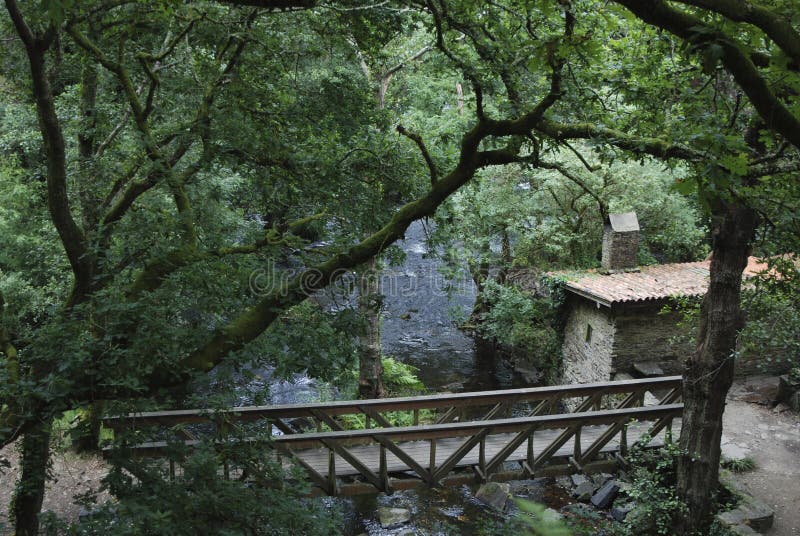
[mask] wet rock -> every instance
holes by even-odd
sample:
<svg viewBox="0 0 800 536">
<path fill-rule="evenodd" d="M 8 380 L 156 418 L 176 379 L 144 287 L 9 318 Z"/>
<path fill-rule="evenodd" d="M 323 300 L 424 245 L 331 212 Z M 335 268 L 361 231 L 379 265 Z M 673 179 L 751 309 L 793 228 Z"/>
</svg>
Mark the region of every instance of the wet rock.
<svg viewBox="0 0 800 536">
<path fill-rule="evenodd" d="M 489 483 L 482 485 L 476 493 L 476 498 L 493 508 L 501 512 L 505 511 L 509 498 L 511 497 L 509 484 L 503 483 L 489 482 Z"/>
<path fill-rule="evenodd" d="M 460 392 L 464 390 L 464 382 L 453 382 L 445 385 L 441 387 L 440 392 Z"/>
<path fill-rule="evenodd" d="M 588 481 L 587 477 L 581 474 L 574 474 L 570 476 L 570 479 L 573 486 L 578 486 Z"/>
<path fill-rule="evenodd" d="M 594 484 L 590 481 L 587 480 L 575 488 L 572 492 L 572 496 L 579 501 L 584 502 L 588 502 L 591 498 L 595 490 Z"/>
<path fill-rule="evenodd" d="M 384 528 L 395 528 L 411 520 L 411 510 L 406 508 L 382 507 L 378 507 L 378 516 L 380 524 Z"/>
<path fill-rule="evenodd" d="M 538 384 L 541 380 L 543 375 L 538 371 L 518 366 L 514 366 L 514 371 L 522 378 L 525 383 L 530 384 Z"/>
<path fill-rule="evenodd" d="M 633 369 L 638 373 L 643 376 L 648 377 L 663 376 L 664 372 L 656 361 L 646 361 L 642 362 L 637 362 L 633 364 Z"/>
<path fill-rule="evenodd" d="M 571 489 L 572 487 L 572 481 L 570 477 L 564 476 L 560 476 L 555 478 L 555 484 L 564 489 Z"/>
<path fill-rule="evenodd" d="M 596 507 L 602 509 L 608 508 L 613 502 L 619 491 L 619 486 L 612 480 L 605 483 L 591 498 L 591 503 Z"/>
<path fill-rule="evenodd" d="M 600 488 L 607 482 L 613 478 L 613 475 L 606 473 L 598 473 L 593 475 L 592 476 L 592 481 L 596 488 Z"/>
<path fill-rule="evenodd" d="M 411 314 L 409 313 L 406 313 L 399 315 L 399 318 L 403 320 L 408 320 L 411 318 Z"/>
<path fill-rule="evenodd" d="M 612 380 L 615 381 L 626 381 L 634 379 L 634 378 L 631 374 L 624 372 L 618 372 L 613 375 Z"/>
<path fill-rule="evenodd" d="M 540 517 L 541 521 L 545 523 L 553 523 L 564 519 L 564 515 L 558 511 L 552 508 L 546 508 L 542 513 Z"/>
<path fill-rule="evenodd" d="M 635 503 L 629 502 L 631 503 L 625 503 L 614 507 L 611 511 L 611 515 L 614 520 L 619 522 L 623 522 L 626 518 L 629 513 L 635 508 Z"/>
</svg>

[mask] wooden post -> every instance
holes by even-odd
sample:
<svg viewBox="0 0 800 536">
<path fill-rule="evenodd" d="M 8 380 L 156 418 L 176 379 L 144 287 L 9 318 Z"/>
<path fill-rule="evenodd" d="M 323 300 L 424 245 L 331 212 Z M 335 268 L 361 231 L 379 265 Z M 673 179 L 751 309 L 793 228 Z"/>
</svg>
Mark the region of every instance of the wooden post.
<svg viewBox="0 0 800 536">
<path fill-rule="evenodd" d="M 338 495 L 338 490 L 336 473 L 335 458 L 335 454 L 333 450 L 329 450 L 328 471 L 328 494 L 334 497 Z"/>
<path fill-rule="evenodd" d="M 365 417 L 365 429 L 370 429 L 371 427 L 371 418 L 369 414 L 366 414 Z"/>
<path fill-rule="evenodd" d="M 413 425 L 415 426 L 419 425 L 419 409 L 414 409 L 413 412 Z"/>
<path fill-rule="evenodd" d="M 628 428 L 628 424 L 627 423 L 623 425 L 621 430 L 619 451 L 621 456 L 627 456 L 628 448 L 627 432 Z"/>
<path fill-rule="evenodd" d="M 175 464 L 174 460 L 170 459 L 169 462 L 169 478 L 171 482 L 174 482 L 175 478 Z"/>
<path fill-rule="evenodd" d="M 574 435 L 574 443 L 573 458 L 576 464 L 579 468 L 582 464 L 582 453 L 581 436 L 582 426 L 579 424 L 576 429 Z"/>
<path fill-rule="evenodd" d="M 479 453 L 479 468 L 483 479 L 488 481 L 488 476 L 486 473 L 486 447 L 485 438 L 480 440 Z"/>
<path fill-rule="evenodd" d="M 380 465 L 379 470 L 379 474 L 383 487 L 383 491 L 388 494 L 391 493 L 389 484 L 388 469 L 386 449 L 384 445 L 381 443 L 379 454 L 379 463 Z"/>
<path fill-rule="evenodd" d="M 429 470 L 432 475 L 435 472 L 436 464 L 436 439 L 431 439 L 430 442 Z"/>
</svg>

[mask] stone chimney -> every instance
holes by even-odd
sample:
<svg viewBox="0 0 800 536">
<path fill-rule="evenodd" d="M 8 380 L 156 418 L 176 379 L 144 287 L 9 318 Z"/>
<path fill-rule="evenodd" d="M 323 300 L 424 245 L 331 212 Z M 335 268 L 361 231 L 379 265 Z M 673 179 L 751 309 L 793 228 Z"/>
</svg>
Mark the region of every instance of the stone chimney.
<svg viewBox="0 0 800 536">
<path fill-rule="evenodd" d="M 622 271 L 637 271 L 637 258 L 639 246 L 640 229 L 637 217 L 635 212 L 620 214 L 610 214 L 604 226 L 601 266 L 603 270 L 610 273 Z"/>
</svg>

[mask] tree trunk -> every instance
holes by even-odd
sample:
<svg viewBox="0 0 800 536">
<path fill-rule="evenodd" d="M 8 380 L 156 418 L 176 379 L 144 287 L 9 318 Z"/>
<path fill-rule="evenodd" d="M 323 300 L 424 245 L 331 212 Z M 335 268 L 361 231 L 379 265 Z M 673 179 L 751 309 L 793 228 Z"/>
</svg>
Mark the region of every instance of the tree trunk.
<svg viewBox="0 0 800 536">
<path fill-rule="evenodd" d="M 33 536 L 38 534 L 39 524 L 39 515 L 42 504 L 49 463 L 49 446 L 52 422 L 50 419 L 33 428 L 23 436 L 21 452 L 21 475 L 16 487 L 15 494 L 11 506 L 11 510 L 16 536 Z"/>
<path fill-rule="evenodd" d="M 684 409 L 680 441 L 681 453 L 678 463 L 678 494 L 688 508 L 687 512 L 676 516 L 678 535 L 707 534 L 712 519 L 714 499 L 718 484 L 722 420 L 727 392 L 732 384 L 737 335 L 745 321 L 740 305 L 742 274 L 746 266 L 756 225 L 756 215 L 754 211 L 735 202 L 718 201 L 712 210 L 713 251 L 711 260 L 709 289 L 702 302 L 697 350 L 687 361 L 683 382 Z"/>
<path fill-rule="evenodd" d="M 364 323 L 364 331 L 360 338 L 359 375 L 359 397 L 363 399 L 384 397 L 386 392 L 382 377 L 383 373 L 381 358 L 380 317 L 382 298 L 380 291 L 380 272 L 377 261 L 374 257 L 366 264 L 364 272 L 359 276 L 359 291 L 358 306 L 360 315 Z"/>
</svg>

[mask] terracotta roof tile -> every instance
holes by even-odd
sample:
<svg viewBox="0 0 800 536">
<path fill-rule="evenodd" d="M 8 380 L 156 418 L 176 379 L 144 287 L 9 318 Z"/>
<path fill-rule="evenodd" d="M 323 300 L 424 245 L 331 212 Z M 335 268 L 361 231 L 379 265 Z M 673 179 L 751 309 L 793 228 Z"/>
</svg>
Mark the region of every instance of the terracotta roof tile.
<svg viewBox="0 0 800 536">
<path fill-rule="evenodd" d="M 637 272 L 602 274 L 594 270 L 582 272 L 555 272 L 550 274 L 567 276 L 566 288 L 574 292 L 607 305 L 618 303 L 637 302 L 662 299 L 674 296 L 703 296 L 707 290 L 709 278 L 710 260 L 697 262 L 644 266 Z M 744 277 L 750 277 L 766 269 L 767 264 L 751 256 L 744 273 Z"/>
</svg>

